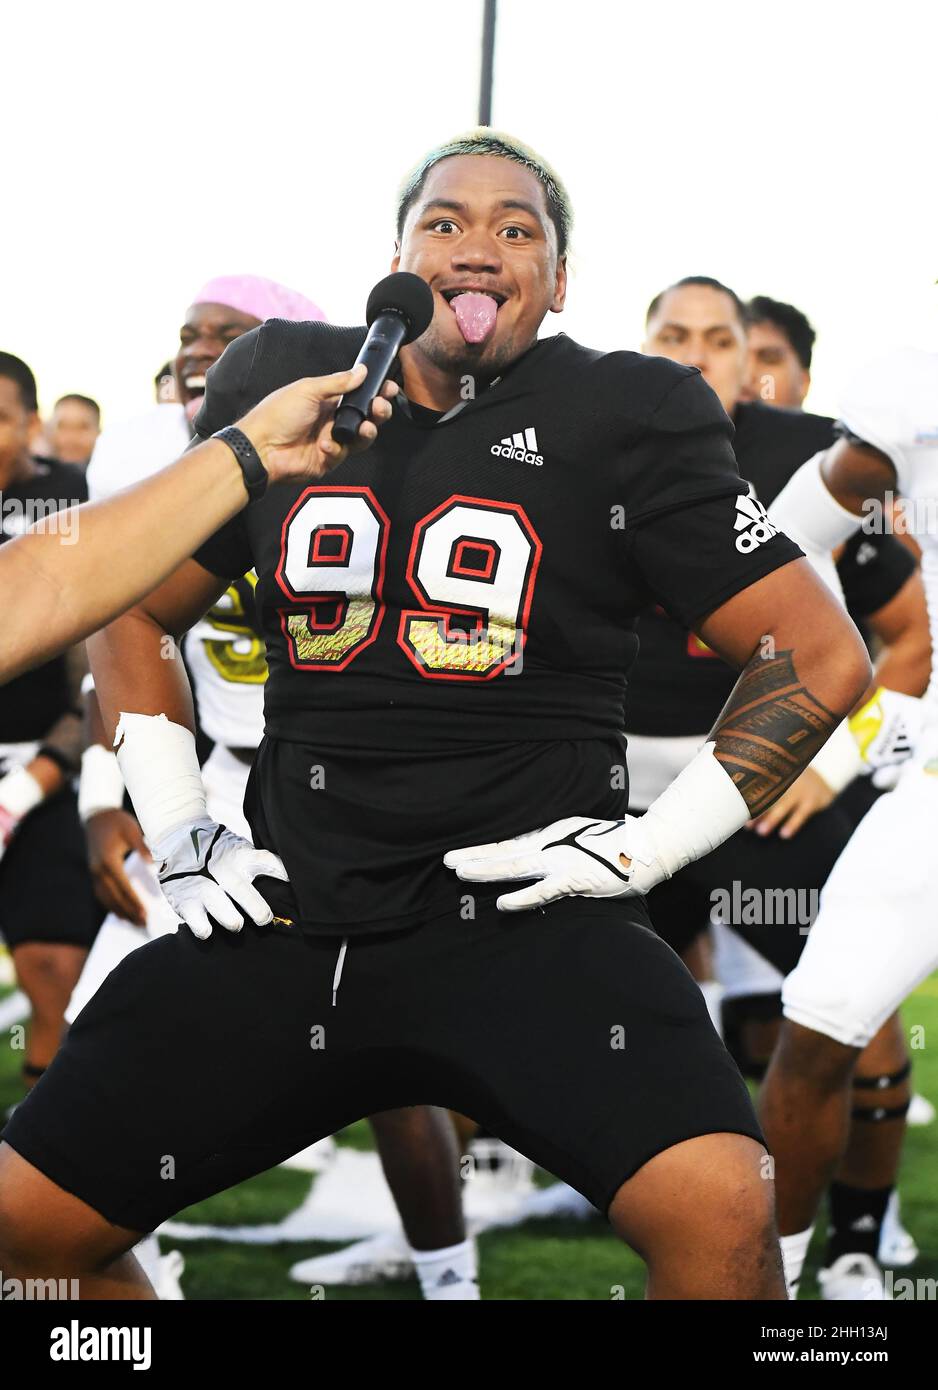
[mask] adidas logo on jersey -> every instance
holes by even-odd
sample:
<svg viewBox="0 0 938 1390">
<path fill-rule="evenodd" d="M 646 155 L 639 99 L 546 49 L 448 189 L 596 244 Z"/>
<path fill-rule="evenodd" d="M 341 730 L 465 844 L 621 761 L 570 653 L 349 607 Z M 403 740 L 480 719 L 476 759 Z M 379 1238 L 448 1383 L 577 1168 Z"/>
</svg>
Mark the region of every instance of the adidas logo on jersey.
<svg viewBox="0 0 938 1390">
<path fill-rule="evenodd" d="M 750 486 L 749 494 L 737 497 L 734 530 L 742 534 L 737 535 L 735 543 L 737 549 L 740 553 L 747 554 L 779 533 L 768 517 L 765 508 L 755 495 Z"/>
<path fill-rule="evenodd" d="M 537 452 L 538 447 L 534 428 L 530 427 L 521 432 L 516 433 L 509 437 L 503 438 L 499 443 L 492 446 L 490 451 L 493 455 L 538 466 L 542 465 L 544 461 L 543 457 Z"/>
</svg>

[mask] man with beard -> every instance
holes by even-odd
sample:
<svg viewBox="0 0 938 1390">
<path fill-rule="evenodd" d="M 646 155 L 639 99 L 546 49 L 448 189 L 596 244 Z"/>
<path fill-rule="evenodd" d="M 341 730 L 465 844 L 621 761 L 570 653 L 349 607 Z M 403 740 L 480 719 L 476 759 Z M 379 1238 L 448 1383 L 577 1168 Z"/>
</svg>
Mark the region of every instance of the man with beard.
<svg viewBox="0 0 938 1390">
<path fill-rule="evenodd" d="M 403 186 L 392 267 L 420 275 L 434 291 L 434 321 L 400 353 L 400 402 L 369 454 L 339 465 L 328 482 L 271 491 L 219 533 L 153 595 L 93 640 L 93 661 L 106 727 L 116 729 L 121 767 L 168 897 L 191 928 L 135 952 L 109 979 L 72 1029 L 58 1064 L 8 1126 L 0 1153 L 0 1262 L 5 1270 L 80 1269 L 84 1296 L 150 1296 L 128 1251 L 140 1234 L 184 1204 L 246 1177 L 364 1113 L 429 1101 L 466 1114 L 584 1192 L 647 1261 L 651 1297 L 784 1298 L 763 1149 L 743 1083 L 715 1034 L 694 981 L 648 926 L 641 896 L 759 814 L 790 784 L 865 688 L 870 666 L 853 627 L 785 536 L 735 527 L 741 494 L 725 413 L 697 372 L 631 353 L 593 353 L 563 336 L 536 341 L 545 313 L 564 308 L 570 204 L 556 174 L 520 143 L 486 130 L 432 150 Z M 259 851 L 207 816 L 181 665 L 158 657 L 165 633 L 184 629 L 253 564 L 269 661 L 264 733 L 245 805 Z M 743 671 L 708 745 L 640 820 L 628 817 L 621 725 L 625 675 L 635 655 L 634 618 L 654 593 Z M 365 330 L 275 323 L 239 339 L 213 369 L 196 427 L 245 453 L 265 451 L 232 424 L 278 383 L 356 356 Z M 174 1153 L 175 1183 L 161 1182 L 156 1152 Z M 186 1040 L 199 1031 L 198 1068 Z"/>
</svg>

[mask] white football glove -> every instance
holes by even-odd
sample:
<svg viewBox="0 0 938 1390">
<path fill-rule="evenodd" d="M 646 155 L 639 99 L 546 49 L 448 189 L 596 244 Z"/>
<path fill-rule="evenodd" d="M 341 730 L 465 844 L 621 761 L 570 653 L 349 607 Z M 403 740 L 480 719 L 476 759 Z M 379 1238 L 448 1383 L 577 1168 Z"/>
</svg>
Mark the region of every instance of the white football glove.
<svg viewBox="0 0 938 1390">
<path fill-rule="evenodd" d="M 12 839 L 25 817 L 43 801 L 44 793 L 35 778 L 23 766 L 17 766 L 0 777 L 0 859 L 1 861 Z"/>
<path fill-rule="evenodd" d="M 583 817 L 568 817 L 535 832 L 499 842 L 449 851 L 444 857 L 444 866 L 454 869 L 460 879 L 471 883 L 520 879 L 540 879 L 529 887 L 498 897 L 496 907 L 504 912 L 537 908 L 567 896 L 624 897 L 644 894 L 669 875 L 656 853 L 643 818 L 627 816 L 623 820 L 607 821 Z M 621 865 L 620 853 L 632 861 L 628 869 Z"/>
<path fill-rule="evenodd" d="M 263 926 L 273 921 L 273 912 L 251 881 L 260 874 L 287 882 L 288 875 L 280 858 L 269 851 L 255 848 L 250 842 L 207 817 L 202 817 L 177 827 L 159 842 L 150 845 L 156 864 L 161 889 L 168 902 L 197 938 L 205 940 L 211 935 L 212 927 L 208 914 L 229 931 L 240 931 L 244 920 L 237 907 L 242 908 L 255 924 Z"/>
<path fill-rule="evenodd" d="M 923 720 L 921 699 L 892 690 L 880 687 L 871 698 L 849 721 L 849 726 L 864 762 L 873 770 L 898 765 L 912 757 L 921 732 Z"/>
</svg>

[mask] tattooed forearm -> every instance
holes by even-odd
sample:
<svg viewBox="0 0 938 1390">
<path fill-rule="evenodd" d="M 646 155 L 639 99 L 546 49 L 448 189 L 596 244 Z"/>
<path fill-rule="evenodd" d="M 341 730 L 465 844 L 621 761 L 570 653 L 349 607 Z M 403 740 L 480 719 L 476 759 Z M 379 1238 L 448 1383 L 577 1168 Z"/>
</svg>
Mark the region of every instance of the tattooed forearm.
<svg viewBox="0 0 938 1390">
<path fill-rule="evenodd" d="M 768 807 L 804 769 L 838 724 L 839 718 L 808 691 L 796 673 L 792 650 L 778 652 L 770 660 L 757 653 L 744 669 L 710 736 L 715 740 L 715 753 L 755 817 Z"/>
</svg>

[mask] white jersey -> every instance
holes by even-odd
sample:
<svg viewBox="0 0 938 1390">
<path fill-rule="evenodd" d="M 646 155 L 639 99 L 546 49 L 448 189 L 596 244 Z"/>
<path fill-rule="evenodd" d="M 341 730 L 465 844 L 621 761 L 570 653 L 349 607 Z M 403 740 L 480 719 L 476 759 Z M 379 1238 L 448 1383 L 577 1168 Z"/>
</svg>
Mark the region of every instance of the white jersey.
<svg viewBox="0 0 938 1390">
<path fill-rule="evenodd" d="M 863 369 L 851 380 L 842 400 L 841 419 L 850 432 L 889 457 L 897 473 L 897 491 L 903 499 L 902 512 L 908 531 L 916 537 L 922 549 L 922 573 L 929 615 L 932 645 L 932 673 L 925 701 L 929 725 L 938 725 L 938 673 L 935 656 L 938 651 L 938 353 L 906 348 Z"/>
<path fill-rule="evenodd" d="M 195 688 L 200 724 L 211 740 L 229 747 L 257 748 L 264 731 L 263 694 L 267 671 L 263 643 L 251 626 L 253 590 L 257 577 L 252 573 L 231 585 L 212 610 L 184 638 L 184 650 Z M 180 457 L 190 443 L 191 432 L 182 404 L 158 404 L 142 415 L 108 428 L 99 437 L 87 473 L 90 500 L 101 500 L 130 485 L 141 481 Z"/>
<path fill-rule="evenodd" d="M 188 446 L 191 436 L 183 405 L 168 403 L 154 406 L 144 414 L 108 427 L 98 438 L 86 473 L 89 495 L 91 501 L 102 500 L 129 486 L 142 481 L 181 456 Z"/>
</svg>

